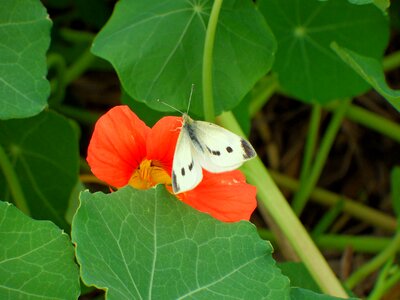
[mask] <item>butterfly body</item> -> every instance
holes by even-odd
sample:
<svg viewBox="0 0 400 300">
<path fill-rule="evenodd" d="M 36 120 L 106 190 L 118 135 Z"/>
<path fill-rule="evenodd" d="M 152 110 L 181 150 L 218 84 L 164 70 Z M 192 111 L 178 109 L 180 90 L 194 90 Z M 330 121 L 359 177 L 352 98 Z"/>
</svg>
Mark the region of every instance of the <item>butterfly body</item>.
<svg viewBox="0 0 400 300">
<path fill-rule="evenodd" d="M 246 161 L 256 156 L 256 152 L 248 141 L 224 128 L 208 122 L 192 120 L 187 114 L 182 114 L 183 122 L 181 131 L 178 138 L 174 155 L 172 174 L 172 187 L 175 194 L 184 192 L 195 188 L 201 181 L 203 176 L 202 169 L 215 173 L 230 171 L 236 169 Z"/>
</svg>

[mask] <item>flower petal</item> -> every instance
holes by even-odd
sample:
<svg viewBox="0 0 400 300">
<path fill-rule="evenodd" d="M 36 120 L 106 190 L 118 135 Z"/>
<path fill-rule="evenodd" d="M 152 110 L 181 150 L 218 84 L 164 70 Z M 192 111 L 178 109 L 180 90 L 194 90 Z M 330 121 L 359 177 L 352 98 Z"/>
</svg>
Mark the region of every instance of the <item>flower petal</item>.
<svg viewBox="0 0 400 300">
<path fill-rule="evenodd" d="M 225 222 L 234 222 L 242 220 L 249 220 L 252 213 L 257 206 L 256 197 L 256 188 L 246 183 L 244 175 L 238 170 L 216 174 L 203 170 L 204 175 L 203 180 L 195 189 L 185 193 L 177 195 L 182 201 L 199 210 L 210 214 L 215 218 Z"/>
<path fill-rule="evenodd" d="M 169 175 L 171 174 L 173 160 L 176 144 L 183 122 L 181 117 L 168 116 L 160 119 L 152 128 L 147 141 L 147 159 L 151 160 L 155 160 L 160 162 L 164 170 L 166 170 Z"/>
<path fill-rule="evenodd" d="M 88 153 L 87 160 L 94 175 L 109 184 L 116 187 L 121 187 L 127 184 L 134 171 L 146 155 L 146 141 L 147 137 L 150 132 L 150 128 L 131 111 L 128 106 L 116 106 L 110 110 L 97 121 L 88 149 Z"/>
</svg>

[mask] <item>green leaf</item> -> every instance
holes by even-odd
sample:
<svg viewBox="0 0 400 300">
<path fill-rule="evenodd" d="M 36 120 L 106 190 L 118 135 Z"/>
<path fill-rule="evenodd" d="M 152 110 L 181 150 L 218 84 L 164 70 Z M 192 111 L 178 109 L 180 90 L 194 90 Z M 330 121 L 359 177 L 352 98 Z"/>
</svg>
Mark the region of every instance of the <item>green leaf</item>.
<svg viewBox="0 0 400 300">
<path fill-rule="evenodd" d="M 311 300 L 309 299 L 316 300 L 327 300 L 344 299 L 342 298 L 334 297 L 329 295 L 319 294 L 315 292 L 306 289 L 298 288 L 291 288 L 291 292 L 290 294 L 291 300 Z M 356 298 L 346 298 L 349 300 L 356 300 Z"/>
<path fill-rule="evenodd" d="M 121 103 L 128 105 L 135 113 L 140 119 L 144 121 L 147 126 L 151 127 L 158 121 L 163 117 L 169 115 L 177 115 L 181 116 L 181 113 L 177 112 L 171 113 L 157 111 L 150 108 L 144 103 L 135 100 L 130 97 L 123 89 L 121 97 Z M 160 104 L 161 107 L 164 104 Z"/>
<path fill-rule="evenodd" d="M 50 221 L 34 221 L 10 204 L 0 201 L 0 276 L 1 280 L 0 291 L 0 299 L 77 299 L 80 289 L 78 268 L 74 261 L 74 249 L 67 235 Z"/>
<path fill-rule="evenodd" d="M 45 111 L 34 118 L 0 121 L 0 143 L 7 153 L 10 161 L 22 187 L 32 217 L 39 219 L 50 219 L 65 230 L 69 227 L 64 217 L 66 212 L 71 194 L 78 179 L 79 159 L 77 136 L 73 125 L 65 118 L 55 112 Z M 14 201 L 10 193 L 10 188 L 6 183 L 2 172 L 0 172 L 0 197 L 9 202 Z"/>
<path fill-rule="evenodd" d="M 250 222 L 223 223 L 193 209 L 177 199 L 166 191 L 164 187 L 159 186 L 150 190 L 142 191 L 127 187 L 110 194 L 82 192 L 81 197 L 81 204 L 73 220 L 72 231 L 72 238 L 76 246 L 76 255 L 81 268 L 81 275 L 84 282 L 105 289 L 107 293 L 107 299 L 223 299 L 227 298 L 246 299 L 289 299 L 289 283 L 287 277 L 283 276 L 271 256 L 272 248 L 269 243 L 260 239 L 254 226 Z"/>
<path fill-rule="evenodd" d="M 355 96 L 369 90 L 369 85 L 358 76 L 344 63 L 337 56 L 330 48 L 330 43 L 335 40 L 340 44 L 361 54 L 380 60 L 388 41 L 389 31 L 388 21 L 381 11 L 372 5 L 352 5 L 346 0 L 338 0 L 321 2 L 314 0 L 303 1 L 301 6 L 297 0 L 264 0 L 259 3 L 260 9 L 278 40 L 278 49 L 273 70 L 277 72 L 281 86 L 287 93 L 304 101 L 324 104 L 333 99 Z"/>
<path fill-rule="evenodd" d="M 279 263 L 278 266 L 282 271 L 282 273 L 290 279 L 290 283 L 291 287 L 298 287 L 307 289 L 311 290 L 315 292 L 321 292 L 321 291 L 317 284 L 310 274 L 306 268 L 303 263 L 289 262 Z"/>
<path fill-rule="evenodd" d="M 335 42 L 331 43 L 331 47 L 339 56 L 342 60 L 346 63 L 359 75 L 375 89 L 380 94 L 394 107 L 400 112 L 400 90 L 393 90 L 387 85 L 383 69 L 382 64 L 376 60 L 376 59 L 358 54 L 355 52 L 340 46 Z"/>
<path fill-rule="evenodd" d="M 191 110 L 194 114 L 202 116 L 202 60 L 205 35 L 212 4 L 209 0 L 190 1 L 182 0 L 171 1 L 147 0 L 121 0 L 116 6 L 112 17 L 96 38 L 92 48 L 93 53 L 111 62 L 118 74 L 124 88 L 133 98 L 146 103 L 156 110 L 171 111 L 154 100 L 160 99 L 182 110 L 186 111 L 191 86 L 194 82 L 196 87 L 193 96 Z M 261 77 L 270 70 L 276 46 L 275 40 L 263 18 L 251 1 L 245 0 L 224 1 L 219 17 L 213 55 L 213 76 L 215 107 L 217 113 L 234 108 Z"/>
<path fill-rule="evenodd" d="M 50 34 L 51 22 L 44 7 L 39 0 L 4 0 L 1 2 L 0 17 L 0 33 L 1 37 L 0 42 L 0 102 L 0 119 L 21 118 L 32 116 L 37 114 L 45 108 L 50 91 L 50 86 L 45 77 L 47 72 L 46 54 L 50 41 Z"/>
<path fill-rule="evenodd" d="M 391 176 L 391 190 L 392 204 L 398 220 L 400 219 L 400 167 L 397 166 L 392 169 Z M 399 228 L 400 224 L 398 224 Z"/>
</svg>

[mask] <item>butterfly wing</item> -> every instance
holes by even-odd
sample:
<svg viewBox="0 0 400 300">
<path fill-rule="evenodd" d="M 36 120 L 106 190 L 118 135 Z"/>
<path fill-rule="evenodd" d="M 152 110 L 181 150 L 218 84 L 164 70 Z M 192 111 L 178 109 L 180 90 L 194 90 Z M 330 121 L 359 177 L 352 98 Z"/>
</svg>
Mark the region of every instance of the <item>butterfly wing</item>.
<svg viewBox="0 0 400 300">
<path fill-rule="evenodd" d="M 203 176 L 202 171 L 201 165 L 197 159 L 193 157 L 194 150 L 188 134 L 187 130 L 184 125 L 178 138 L 174 155 L 172 171 L 172 187 L 175 194 L 184 192 L 192 189 L 196 187 L 201 181 Z"/>
<path fill-rule="evenodd" d="M 198 141 L 201 145 L 201 147 L 193 147 L 197 150 L 197 154 L 195 157 L 203 168 L 211 172 L 218 173 L 233 170 L 239 167 L 246 161 L 256 156 L 256 153 L 251 144 L 241 137 L 222 127 L 208 122 L 200 121 L 193 121 L 191 125 Z"/>
</svg>

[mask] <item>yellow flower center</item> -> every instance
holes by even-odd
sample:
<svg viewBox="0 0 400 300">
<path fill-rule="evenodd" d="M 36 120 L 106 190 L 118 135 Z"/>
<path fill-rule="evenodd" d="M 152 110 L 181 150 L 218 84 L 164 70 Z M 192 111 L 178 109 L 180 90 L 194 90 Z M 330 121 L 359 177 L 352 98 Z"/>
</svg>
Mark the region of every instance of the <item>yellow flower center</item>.
<svg viewBox="0 0 400 300">
<path fill-rule="evenodd" d="M 153 186 L 157 184 L 164 184 L 171 185 L 171 178 L 158 161 L 153 161 L 145 159 L 141 162 L 139 166 L 134 172 L 132 176 L 129 181 L 129 185 L 130 185 L 136 189 L 148 189 Z"/>
</svg>

